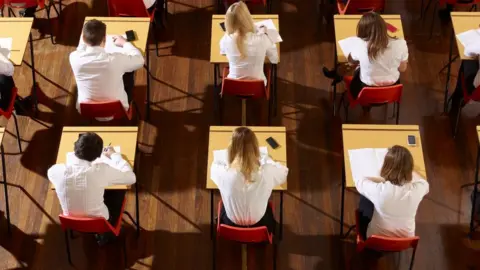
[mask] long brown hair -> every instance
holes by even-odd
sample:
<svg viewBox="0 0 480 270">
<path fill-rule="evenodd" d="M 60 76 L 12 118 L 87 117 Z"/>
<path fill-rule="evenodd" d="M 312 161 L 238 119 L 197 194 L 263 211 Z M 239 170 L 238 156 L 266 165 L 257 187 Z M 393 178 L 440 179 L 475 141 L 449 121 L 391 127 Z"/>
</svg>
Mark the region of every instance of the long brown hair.
<svg viewBox="0 0 480 270">
<path fill-rule="evenodd" d="M 245 57 L 246 54 L 244 42 L 245 42 L 246 34 L 250 32 L 255 33 L 255 27 L 253 19 L 246 4 L 242 0 L 231 5 L 228 9 L 225 16 L 225 27 L 228 34 L 233 36 L 233 38 L 236 42 L 236 44 L 242 58 Z"/>
<path fill-rule="evenodd" d="M 361 18 L 357 26 L 357 36 L 367 42 L 368 50 L 368 54 L 370 61 L 375 60 L 378 55 L 385 51 L 388 45 L 389 41 L 392 37 L 388 35 L 386 23 L 382 17 L 378 13 L 372 12 L 366 12 Z"/>
<path fill-rule="evenodd" d="M 400 186 L 411 181 L 413 176 L 412 175 L 413 171 L 414 163 L 413 157 L 409 150 L 402 146 L 396 145 L 388 149 L 383 165 L 381 169 L 380 176 L 384 178 L 386 181 L 390 181 L 392 184 Z"/>
<path fill-rule="evenodd" d="M 260 157 L 258 141 L 253 131 L 248 128 L 244 127 L 239 127 L 234 130 L 232 137 L 231 142 L 228 148 L 228 153 L 229 161 L 228 159 L 230 165 L 235 162 L 240 168 L 240 170 L 246 179 L 247 181 L 251 181 L 251 174 L 259 169 L 260 163 L 259 161 Z"/>
</svg>

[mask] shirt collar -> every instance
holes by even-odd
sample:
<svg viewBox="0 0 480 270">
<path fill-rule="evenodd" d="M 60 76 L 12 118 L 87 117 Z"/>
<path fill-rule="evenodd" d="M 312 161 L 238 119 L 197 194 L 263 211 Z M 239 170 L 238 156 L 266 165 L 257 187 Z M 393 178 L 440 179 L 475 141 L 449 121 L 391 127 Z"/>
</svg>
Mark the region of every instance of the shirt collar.
<svg viewBox="0 0 480 270">
<path fill-rule="evenodd" d="M 75 152 L 71 152 L 67 154 L 67 165 L 72 165 L 87 166 L 91 166 L 91 162 L 79 158 L 73 153 Z"/>
<path fill-rule="evenodd" d="M 99 46 L 88 46 L 87 44 L 85 51 L 88 52 L 96 52 L 100 53 L 101 52 L 105 52 L 105 49 L 103 47 Z"/>
</svg>

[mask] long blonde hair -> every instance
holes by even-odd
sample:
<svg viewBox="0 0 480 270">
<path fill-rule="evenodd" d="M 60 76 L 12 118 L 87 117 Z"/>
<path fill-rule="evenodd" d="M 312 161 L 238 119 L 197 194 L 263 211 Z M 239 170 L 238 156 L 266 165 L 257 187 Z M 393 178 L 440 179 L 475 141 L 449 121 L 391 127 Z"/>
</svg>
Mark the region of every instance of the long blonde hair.
<svg viewBox="0 0 480 270">
<path fill-rule="evenodd" d="M 413 157 L 409 150 L 402 146 L 396 145 L 388 149 L 383 165 L 381 169 L 380 176 L 384 178 L 386 181 L 390 181 L 393 185 L 401 186 L 412 181 L 413 176 L 412 175 L 414 167 L 414 162 Z"/>
<path fill-rule="evenodd" d="M 239 127 L 234 130 L 232 137 L 231 142 L 228 148 L 228 153 L 229 161 L 228 159 L 230 165 L 235 162 L 240 168 L 240 170 L 246 179 L 248 181 L 252 181 L 251 174 L 259 169 L 260 163 L 260 155 L 259 150 L 258 141 L 253 131 L 248 128 L 244 127 Z"/>
<path fill-rule="evenodd" d="M 250 32 L 255 33 L 255 27 L 253 19 L 249 11 L 247 6 L 242 0 L 231 5 L 228 9 L 225 16 L 225 26 L 227 34 L 231 35 L 236 42 L 236 44 L 242 58 L 244 57 L 246 53 L 244 44 L 246 36 L 246 34 Z"/>
<path fill-rule="evenodd" d="M 367 42 L 368 46 L 368 54 L 370 61 L 375 60 L 377 56 L 384 52 L 388 46 L 389 40 L 393 38 L 388 35 L 386 22 L 384 20 L 378 13 L 372 12 L 366 12 L 361 18 L 357 26 L 357 36 Z"/>
</svg>

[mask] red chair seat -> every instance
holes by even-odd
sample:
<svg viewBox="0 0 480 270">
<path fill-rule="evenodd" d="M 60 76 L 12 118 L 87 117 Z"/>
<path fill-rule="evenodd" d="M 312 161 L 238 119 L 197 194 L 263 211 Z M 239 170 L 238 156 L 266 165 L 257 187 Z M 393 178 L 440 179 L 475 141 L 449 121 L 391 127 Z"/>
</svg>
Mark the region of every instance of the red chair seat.
<svg viewBox="0 0 480 270">
<path fill-rule="evenodd" d="M 113 100 L 115 101 L 96 102 L 92 101 L 80 103 L 80 113 L 84 116 L 90 118 L 104 118 L 113 117 L 113 119 L 120 119 L 126 117 L 132 121 L 133 111 L 132 107 L 135 106 L 132 101 L 128 110 L 126 112 L 120 100 Z"/>
<path fill-rule="evenodd" d="M 345 5 L 343 0 L 337 0 L 337 7 L 340 15 L 349 14 L 361 14 L 367 12 L 373 11 L 378 12 L 383 12 L 383 11 L 385 7 L 385 0 L 348 0 L 346 4 Z"/>
</svg>

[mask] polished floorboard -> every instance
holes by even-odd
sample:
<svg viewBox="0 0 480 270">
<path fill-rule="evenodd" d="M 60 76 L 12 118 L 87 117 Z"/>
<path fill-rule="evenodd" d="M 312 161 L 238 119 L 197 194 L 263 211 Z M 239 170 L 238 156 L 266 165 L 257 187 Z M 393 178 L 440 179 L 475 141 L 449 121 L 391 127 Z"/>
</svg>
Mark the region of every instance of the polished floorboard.
<svg viewBox="0 0 480 270">
<path fill-rule="evenodd" d="M 213 66 L 209 63 L 211 18 L 214 0 L 169 0 L 167 29 L 158 29 L 160 40 L 160 57 L 155 56 L 154 44 L 150 44 L 152 87 L 151 119 L 140 121 L 139 148 L 137 180 L 140 186 L 140 210 L 142 231 L 138 240 L 131 225 L 125 225 L 128 252 L 127 269 L 212 269 L 212 243 L 209 230 L 210 194 L 205 188 L 209 126 L 218 123 L 214 114 L 213 79 Z M 280 29 L 284 41 L 281 45 L 281 62 L 278 69 L 278 113 L 272 124 L 287 127 L 288 189 L 284 197 L 284 239 L 278 246 L 277 269 L 408 269 L 411 251 L 395 254 L 356 254 L 353 238 L 343 239 L 339 238 L 342 155 L 341 125 L 345 118 L 343 113 L 333 118 L 330 83 L 321 73 L 321 66 L 333 66 L 334 34 L 332 20 L 321 20 L 314 0 L 274 0 L 273 13 L 280 14 Z M 61 210 L 55 193 L 48 188 L 47 169 L 55 163 L 62 126 L 73 125 L 90 125 L 75 110 L 76 88 L 68 60 L 68 54 L 76 48 L 84 16 L 107 16 L 106 0 L 65 0 L 61 19 L 53 15 L 53 30 L 49 30 L 45 11 L 38 11 L 34 27 L 35 70 L 39 86 L 40 111 L 35 120 L 24 116 L 18 117 L 24 153 L 19 155 L 13 121 L 2 120 L 8 131 L 4 138 L 12 224 L 12 236 L 7 236 L 3 190 L 0 194 L 0 269 L 73 269 L 68 265 L 63 234 L 57 217 Z M 442 115 L 444 86 L 447 72 L 438 73 L 448 58 L 450 25 L 436 22 L 433 37 L 429 39 L 430 22 L 433 16 L 431 7 L 424 20 L 420 19 L 420 0 L 387 0 L 386 13 L 401 14 L 410 54 L 408 70 L 402 76 L 404 91 L 399 123 L 420 125 L 430 191 L 420 206 L 417 216 L 417 233 L 421 239 L 413 269 L 480 269 L 480 242 L 468 240 L 466 233 L 470 214 L 469 195 L 472 187 L 460 188 L 473 180 L 477 141 L 475 130 L 479 109 L 477 104 L 468 105 L 463 114 L 459 134 L 456 139 L 452 139 L 450 119 Z M 124 269 L 120 243 L 99 249 L 92 235 L 75 235 L 71 245 L 75 269 Z M 242 269 L 241 246 L 220 240 L 217 256 L 217 269 Z M 247 269 L 272 269 L 272 247 L 252 244 L 247 251 Z M 362 116 L 361 109 L 352 109 L 350 123 L 395 123 L 390 117 L 392 107 L 387 113 L 381 108 L 373 108 L 370 116 Z M 15 80 L 22 96 L 29 95 L 32 83 L 28 47 L 21 67 L 16 67 Z M 267 125 L 266 102 L 256 101 L 248 104 L 248 125 Z M 224 125 L 240 125 L 241 101 L 233 99 L 225 99 Z M 347 191 L 345 229 L 354 223 L 353 214 L 359 196 L 353 191 Z M 141 70 L 136 73 L 136 98 L 142 109 L 146 86 L 146 71 Z M 128 196 L 127 211 L 135 213 L 133 189 Z M 453 88 L 459 64 L 457 60 L 452 67 Z M 327 15 L 332 7 L 327 5 L 319 10 Z M 278 216 L 279 195 L 273 194 Z M 54 35 L 57 45 L 50 44 L 50 34 Z M 130 125 L 138 123 L 121 122 L 115 125 Z"/>
</svg>

